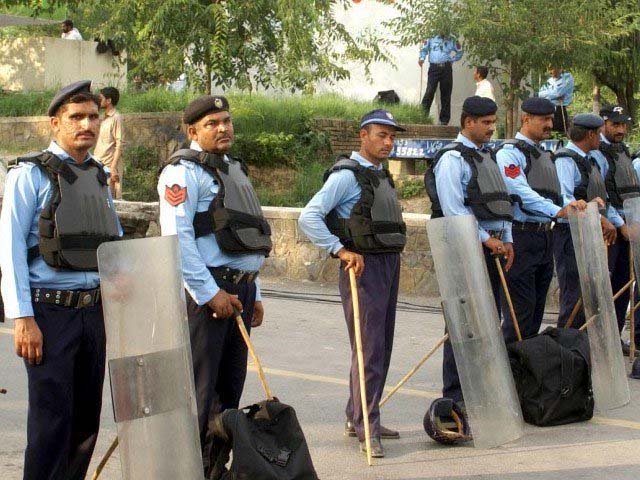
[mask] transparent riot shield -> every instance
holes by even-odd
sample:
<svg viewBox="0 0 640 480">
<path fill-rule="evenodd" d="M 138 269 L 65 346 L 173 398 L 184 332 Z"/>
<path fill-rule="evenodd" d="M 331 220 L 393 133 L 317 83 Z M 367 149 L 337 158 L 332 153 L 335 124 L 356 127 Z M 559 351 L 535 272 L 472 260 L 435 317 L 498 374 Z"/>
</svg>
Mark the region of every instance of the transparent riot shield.
<svg viewBox="0 0 640 480">
<path fill-rule="evenodd" d="M 489 448 L 498 446 L 521 437 L 524 431 L 523 418 L 500 326 L 498 314 L 490 284 L 475 217 L 468 215 L 429 220 L 427 230 L 444 310 L 444 316 L 454 353 L 475 446 L 479 448 Z"/>
<path fill-rule="evenodd" d="M 584 212 L 572 211 L 569 216 L 571 234 L 579 275 L 590 347 L 593 390 L 596 410 L 604 411 L 622 406 L 629 402 L 630 394 L 622 352 L 609 274 L 606 249 L 602 234 L 598 206 L 592 202 Z"/>
<path fill-rule="evenodd" d="M 107 356 L 115 420 L 117 424 L 121 464 L 124 479 L 202 480 L 203 475 L 187 317 L 179 250 L 177 237 L 170 236 L 104 243 L 98 250 L 98 256 L 107 340 Z"/>
</svg>

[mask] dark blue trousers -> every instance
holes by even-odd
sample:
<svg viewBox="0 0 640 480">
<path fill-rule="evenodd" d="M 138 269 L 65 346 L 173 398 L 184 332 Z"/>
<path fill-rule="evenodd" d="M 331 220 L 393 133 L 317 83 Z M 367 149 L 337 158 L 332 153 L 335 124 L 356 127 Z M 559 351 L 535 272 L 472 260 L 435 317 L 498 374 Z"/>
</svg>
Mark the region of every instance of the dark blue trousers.
<svg viewBox="0 0 640 480">
<path fill-rule="evenodd" d="M 24 480 L 83 480 L 86 474 L 98 435 L 105 368 L 105 330 L 101 305 L 82 309 L 38 303 L 34 303 L 34 317 L 43 335 L 43 362 L 39 365 L 30 365 L 25 361 L 28 379 L 29 403 L 27 425 L 27 447 L 25 453 Z"/>
<path fill-rule="evenodd" d="M 207 305 L 199 306 L 187 293 L 187 308 L 194 373 L 199 429 L 206 479 L 220 452 L 212 434 L 212 422 L 215 414 L 229 408 L 238 408 L 246 377 L 247 361 L 247 349 L 234 318 L 220 319 L 212 317 L 213 312 Z M 250 332 L 256 294 L 256 284 L 236 285 L 218 282 L 219 287 L 231 294 L 237 294 L 243 306 L 242 318 L 248 331 Z"/>
<path fill-rule="evenodd" d="M 365 380 L 371 437 L 380 437 L 380 415 L 379 404 L 386 380 L 392 352 L 399 281 L 400 263 L 400 255 L 396 253 L 364 254 L 365 269 L 358 282 L 361 331 L 365 369 Z M 360 441 L 364 440 L 364 428 L 361 403 L 357 357 L 355 345 L 353 309 L 350 286 L 349 275 L 341 264 L 339 279 L 339 286 L 349 337 L 352 353 L 350 377 L 350 395 L 346 408 L 346 419 L 352 421 Z"/>
<path fill-rule="evenodd" d="M 553 276 L 553 241 L 551 231 L 532 232 L 519 230 L 513 229 L 514 262 L 509 272 L 505 272 L 507 283 L 522 337 L 526 338 L 534 336 L 539 332 L 542 323 L 548 290 Z M 505 300 L 502 304 L 502 313 L 504 320 L 502 328 L 506 344 L 516 341 L 517 337 L 507 302 Z"/>
<path fill-rule="evenodd" d="M 448 339 L 444 344 L 443 355 L 443 397 L 450 398 L 457 402 L 463 401 L 463 396 L 456 363 L 451 343 Z M 500 314 L 501 296 L 501 286 L 499 274 L 496 266 L 494 258 L 491 254 L 489 249 L 483 247 L 486 264 L 494 298 L 497 308 L 498 314 Z"/>
<path fill-rule="evenodd" d="M 559 301 L 560 305 L 557 325 L 559 329 L 564 327 L 574 307 L 581 296 L 580 279 L 575 256 L 574 247 L 572 242 L 570 228 L 568 224 L 556 224 L 553 230 L 553 246 L 555 263 L 559 286 Z M 585 323 L 584 310 L 581 308 L 574 320 L 572 326 L 574 328 L 578 328 Z"/>
</svg>

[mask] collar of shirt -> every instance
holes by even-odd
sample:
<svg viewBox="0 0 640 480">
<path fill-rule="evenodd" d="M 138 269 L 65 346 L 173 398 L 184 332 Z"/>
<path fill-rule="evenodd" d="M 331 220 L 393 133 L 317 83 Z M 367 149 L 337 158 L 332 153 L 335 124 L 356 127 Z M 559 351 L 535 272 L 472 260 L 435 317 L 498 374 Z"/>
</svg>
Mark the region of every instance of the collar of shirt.
<svg viewBox="0 0 640 480">
<path fill-rule="evenodd" d="M 105 110 L 105 118 L 114 116 L 117 112 L 115 108 L 110 111 Z"/>
<path fill-rule="evenodd" d="M 371 162 L 358 153 L 359 152 L 352 151 L 350 158 L 357 161 L 358 163 L 367 168 L 371 168 L 376 170 L 380 170 L 384 169 L 382 164 L 376 166 Z"/>
<path fill-rule="evenodd" d="M 611 144 L 611 143 L 606 137 L 603 133 L 600 133 L 600 135 L 601 141 L 607 144 Z"/>
<path fill-rule="evenodd" d="M 477 150 L 481 149 L 477 145 L 461 133 L 459 133 L 455 141 L 461 143 L 465 146 L 469 148 L 473 148 L 473 149 Z"/>
<path fill-rule="evenodd" d="M 587 153 L 583 151 L 572 142 L 569 142 L 566 148 L 571 150 L 577 153 L 582 157 L 586 157 L 587 155 Z"/>
<path fill-rule="evenodd" d="M 75 162 L 75 160 L 63 149 L 53 140 L 49 145 L 46 150 L 48 151 L 65 161 Z M 93 157 L 88 153 L 82 163 L 89 161 Z"/>
<path fill-rule="evenodd" d="M 529 144 L 533 146 L 538 146 L 538 144 L 520 132 L 517 132 L 515 136 L 515 139 L 520 140 L 522 140 Z"/>
</svg>

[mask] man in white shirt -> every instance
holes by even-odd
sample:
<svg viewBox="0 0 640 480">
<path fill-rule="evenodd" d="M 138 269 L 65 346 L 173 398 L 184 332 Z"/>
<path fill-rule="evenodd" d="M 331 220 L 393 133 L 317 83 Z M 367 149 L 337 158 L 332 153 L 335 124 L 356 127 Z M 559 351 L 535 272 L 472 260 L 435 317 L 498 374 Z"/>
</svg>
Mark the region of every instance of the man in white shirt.
<svg viewBox="0 0 640 480">
<path fill-rule="evenodd" d="M 476 81 L 476 90 L 475 95 L 482 97 L 489 98 L 495 102 L 495 96 L 493 87 L 490 81 L 487 80 L 488 72 L 488 67 L 484 66 L 476 66 L 474 72 L 474 81 Z"/>
<path fill-rule="evenodd" d="M 69 40 L 78 40 L 82 41 L 83 39 L 78 29 L 74 27 L 72 20 L 67 19 L 62 22 L 62 31 L 61 38 Z"/>
</svg>

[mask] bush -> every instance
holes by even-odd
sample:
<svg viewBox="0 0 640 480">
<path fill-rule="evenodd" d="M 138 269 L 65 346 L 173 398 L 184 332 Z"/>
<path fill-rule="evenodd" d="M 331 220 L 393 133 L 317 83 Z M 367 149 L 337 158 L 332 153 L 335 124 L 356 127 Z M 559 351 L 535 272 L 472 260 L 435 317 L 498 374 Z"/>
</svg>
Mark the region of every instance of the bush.
<svg viewBox="0 0 640 480">
<path fill-rule="evenodd" d="M 124 158 L 125 166 L 125 172 L 123 184 L 123 196 L 124 200 L 143 201 L 149 202 L 158 200 L 157 191 L 157 180 L 158 158 L 155 151 L 145 147 L 135 146 L 125 150 Z"/>
</svg>

